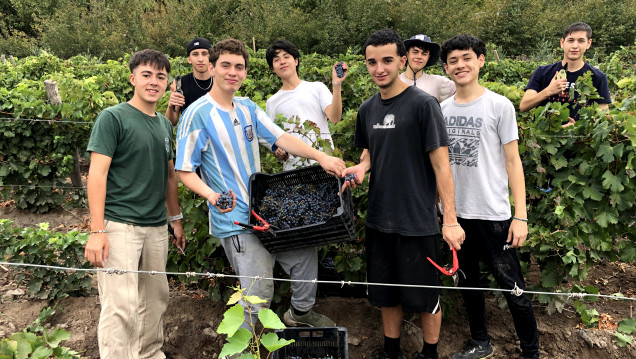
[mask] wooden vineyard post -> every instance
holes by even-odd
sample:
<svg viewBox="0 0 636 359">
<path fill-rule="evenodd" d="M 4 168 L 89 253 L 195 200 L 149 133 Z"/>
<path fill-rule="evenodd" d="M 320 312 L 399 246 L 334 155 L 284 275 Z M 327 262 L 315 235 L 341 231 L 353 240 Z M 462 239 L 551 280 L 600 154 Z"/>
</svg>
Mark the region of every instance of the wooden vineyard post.
<svg viewBox="0 0 636 359">
<path fill-rule="evenodd" d="M 50 104 L 51 103 L 58 106 L 62 104 L 61 98 L 59 94 L 59 90 L 57 84 L 57 82 L 49 80 L 45 80 L 44 84 Z M 74 156 L 74 167 L 70 177 L 73 187 L 83 187 L 82 178 L 81 180 L 80 161 L 79 150 L 75 147 Z"/>
</svg>

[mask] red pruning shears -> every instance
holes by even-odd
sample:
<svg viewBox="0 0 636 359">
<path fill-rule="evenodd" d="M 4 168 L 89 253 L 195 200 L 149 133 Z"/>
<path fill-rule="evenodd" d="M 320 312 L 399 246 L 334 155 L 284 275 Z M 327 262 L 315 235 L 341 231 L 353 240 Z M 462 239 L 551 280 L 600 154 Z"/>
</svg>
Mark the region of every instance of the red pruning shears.
<svg viewBox="0 0 636 359">
<path fill-rule="evenodd" d="M 274 236 L 276 236 L 276 234 L 270 227 L 269 223 L 266 222 L 266 221 L 256 214 L 254 210 L 252 210 L 251 213 L 256 219 L 258 221 L 256 225 L 241 223 L 237 221 L 234 221 L 234 224 L 239 225 L 245 228 L 248 228 L 253 230 L 267 232 L 273 235 Z"/>
<path fill-rule="evenodd" d="M 454 283 L 457 287 L 459 279 L 457 273 L 461 273 L 464 278 L 466 278 L 465 274 L 459 269 L 459 265 L 457 255 L 456 249 L 451 247 L 453 256 L 453 263 L 452 268 L 450 265 L 445 267 L 441 267 L 436 263 L 429 257 L 427 258 L 431 264 L 432 264 L 440 271 L 444 274 L 453 277 Z"/>
</svg>

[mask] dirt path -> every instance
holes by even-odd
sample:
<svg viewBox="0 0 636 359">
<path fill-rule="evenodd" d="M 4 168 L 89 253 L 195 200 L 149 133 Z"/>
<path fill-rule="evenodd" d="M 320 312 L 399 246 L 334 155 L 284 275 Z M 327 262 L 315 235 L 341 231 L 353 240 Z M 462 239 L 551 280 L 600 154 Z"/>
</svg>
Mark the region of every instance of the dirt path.
<svg viewBox="0 0 636 359">
<path fill-rule="evenodd" d="M 225 309 L 224 303 L 210 301 L 206 293 L 175 286 L 171 291 L 170 305 L 164 319 L 165 337 L 164 350 L 181 359 L 217 358 L 224 339 L 215 332 Z M 539 328 L 542 358 L 636 358 L 636 345 L 620 348 L 613 342 L 613 331 L 598 329 L 579 329 L 581 322 L 572 307 L 567 306 L 563 313 L 548 315 L 544 306 L 535 301 L 535 310 Z M 316 310 L 329 316 L 349 331 L 349 358 L 368 358 L 375 349 L 383 343 L 380 310 L 372 307 L 366 299 L 330 297 L 318 299 Z M 96 327 L 99 316 L 99 301 L 96 296 L 69 298 L 62 300 L 56 313 L 49 321 L 51 325 L 65 328 L 72 333 L 71 339 L 61 344 L 82 352 L 88 358 L 99 358 L 96 335 Z M 24 287 L 18 287 L 12 276 L 13 268 L 8 271 L 0 270 L 0 337 L 6 337 L 13 332 L 22 330 L 37 317 L 45 302 L 29 298 Z M 520 354 L 511 318 L 507 309 L 499 309 L 497 297 L 489 293 L 487 297 L 489 331 L 495 350 L 494 358 L 519 358 Z M 584 284 L 594 284 L 603 294 L 620 293 L 633 296 L 636 289 L 636 267 L 632 264 L 608 263 L 595 266 Z M 444 319 L 439 347 L 440 357 L 447 358 L 461 347 L 469 334 L 466 320 L 461 303 L 461 299 L 457 298 Z M 0 218 L 10 218 L 20 225 L 28 226 L 47 221 L 54 227 L 64 228 L 81 226 L 87 213 L 83 211 L 62 211 L 44 216 L 21 213 L 10 208 L 0 208 Z M 633 316 L 634 302 L 600 300 L 586 305 L 610 317 L 614 322 Z M 403 326 L 402 346 L 409 355 L 421 348 L 422 343 L 418 319 L 408 314 Z M 538 280 L 535 268 L 530 268 L 530 279 Z M 449 296 L 456 297 L 458 293 L 450 291 Z"/>
</svg>

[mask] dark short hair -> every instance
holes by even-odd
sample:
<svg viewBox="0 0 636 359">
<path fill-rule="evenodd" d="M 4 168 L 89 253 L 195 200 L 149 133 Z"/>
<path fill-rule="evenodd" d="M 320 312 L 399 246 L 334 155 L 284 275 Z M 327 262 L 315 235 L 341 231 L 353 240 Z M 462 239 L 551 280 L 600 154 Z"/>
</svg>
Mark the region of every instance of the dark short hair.
<svg viewBox="0 0 636 359">
<path fill-rule="evenodd" d="M 282 50 L 290 54 L 294 59 L 299 61 L 298 65 L 296 67 L 296 71 L 298 74 L 299 70 L 300 61 L 299 62 L 300 55 L 298 48 L 291 42 L 285 39 L 281 39 L 273 43 L 266 51 L 266 60 L 269 66 L 270 70 L 273 70 L 273 60 L 276 55 Z"/>
<path fill-rule="evenodd" d="M 576 22 L 572 24 L 571 24 L 565 28 L 563 34 L 562 38 L 564 39 L 569 35 L 574 32 L 581 31 L 585 31 L 587 35 L 588 40 L 592 38 L 592 28 L 587 24 L 583 22 Z"/>
<path fill-rule="evenodd" d="M 236 39 L 231 38 L 227 38 L 215 44 L 212 48 L 209 55 L 209 59 L 213 66 L 215 66 L 218 59 L 221 54 L 226 53 L 242 56 L 245 61 L 245 67 L 248 68 L 249 59 L 249 55 L 248 51 L 244 42 Z"/>
<path fill-rule="evenodd" d="M 171 65 L 169 60 L 164 53 L 151 49 L 145 49 L 135 53 L 129 60 L 129 68 L 132 73 L 140 65 L 149 65 L 154 67 L 159 70 L 164 69 L 169 74 L 171 69 Z"/>
<path fill-rule="evenodd" d="M 396 44 L 397 48 L 397 52 L 400 57 L 406 56 L 406 51 L 405 46 L 403 40 L 399 34 L 393 30 L 389 29 L 383 29 L 375 32 L 367 39 L 362 48 L 362 52 L 366 59 L 366 48 L 369 46 L 379 46 L 391 44 Z"/>
<path fill-rule="evenodd" d="M 447 63 L 447 57 L 450 52 L 454 50 L 473 50 L 478 57 L 481 55 L 486 55 L 486 47 L 485 43 L 478 38 L 472 35 L 468 34 L 460 34 L 462 35 L 457 35 L 447 40 L 442 44 L 441 48 L 440 57 L 443 63 Z"/>
</svg>

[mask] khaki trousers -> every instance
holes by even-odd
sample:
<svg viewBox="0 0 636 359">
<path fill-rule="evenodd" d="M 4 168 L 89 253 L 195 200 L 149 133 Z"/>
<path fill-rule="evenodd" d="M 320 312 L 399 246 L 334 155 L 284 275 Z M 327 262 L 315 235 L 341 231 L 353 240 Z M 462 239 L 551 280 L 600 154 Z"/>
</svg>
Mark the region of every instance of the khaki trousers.
<svg viewBox="0 0 636 359">
<path fill-rule="evenodd" d="M 155 275 L 130 273 L 120 274 L 108 274 L 104 272 L 98 272 L 98 279 L 101 310 L 98 332 L 98 340 L 101 359 L 164 359 L 166 355 L 160 350 L 163 343 L 163 330 L 162 317 L 167 307 L 169 294 L 169 289 L 166 274 Z M 106 232 L 110 246 L 109 255 L 104 268 L 114 268 L 130 270 L 165 271 L 168 248 L 168 238 L 167 225 L 156 227 L 141 227 L 106 220 Z"/>
</svg>

